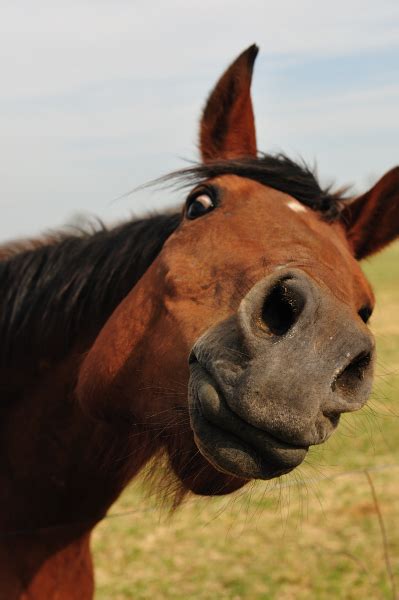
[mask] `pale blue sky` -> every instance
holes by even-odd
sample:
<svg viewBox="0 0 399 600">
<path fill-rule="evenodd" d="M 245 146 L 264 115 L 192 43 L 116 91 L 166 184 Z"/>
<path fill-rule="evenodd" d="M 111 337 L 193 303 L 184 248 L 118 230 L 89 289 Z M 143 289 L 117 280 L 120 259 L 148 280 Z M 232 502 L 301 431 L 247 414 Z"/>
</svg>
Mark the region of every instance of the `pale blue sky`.
<svg viewBox="0 0 399 600">
<path fill-rule="evenodd" d="M 0 96 L 0 240 L 30 235 L 64 224 L 78 213 L 97 215 L 109 222 L 182 201 L 181 193 L 141 192 L 112 203 L 113 199 L 136 186 L 184 164 L 182 158 L 195 159 L 198 118 L 205 99 L 215 81 L 235 56 L 254 41 L 262 48 L 255 69 L 253 89 L 259 146 L 263 150 L 282 150 L 291 155 L 317 162 L 321 179 L 339 184 L 354 183 L 359 191 L 399 161 L 399 1 L 337 0 L 333 3 L 321 1 L 193 1 L 143 2 L 119 0 L 3 1 L 0 10 L 0 71 L 2 75 L 2 92 Z"/>
</svg>

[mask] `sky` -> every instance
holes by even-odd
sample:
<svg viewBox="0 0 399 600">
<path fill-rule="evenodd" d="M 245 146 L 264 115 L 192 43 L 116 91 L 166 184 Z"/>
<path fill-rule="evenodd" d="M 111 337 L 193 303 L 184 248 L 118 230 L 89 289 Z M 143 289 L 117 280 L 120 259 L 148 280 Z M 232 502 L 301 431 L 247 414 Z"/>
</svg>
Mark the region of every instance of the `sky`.
<svg viewBox="0 0 399 600">
<path fill-rule="evenodd" d="M 38 0 L 32 1 L 3 0 L 0 9 L 0 71 L 2 81 L 0 99 L 0 242 L 25 236 L 32 237 L 94 214 L 110 224 L 157 209 L 180 204 L 185 199 L 182 191 L 147 190 L 125 195 L 134 188 L 198 158 L 197 149 L 198 122 L 206 97 L 223 71 L 240 52 L 254 42 L 261 46 L 254 73 L 253 94 L 259 149 L 266 152 L 282 151 L 294 158 L 300 157 L 317 166 L 322 183 L 352 184 L 355 192 L 364 190 L 389 169 L 399 164 L 399 2 L 395 0 L 338 0 L 334 2 L 302 0 L 191 1 L 79 0 Z"/>
</svg>

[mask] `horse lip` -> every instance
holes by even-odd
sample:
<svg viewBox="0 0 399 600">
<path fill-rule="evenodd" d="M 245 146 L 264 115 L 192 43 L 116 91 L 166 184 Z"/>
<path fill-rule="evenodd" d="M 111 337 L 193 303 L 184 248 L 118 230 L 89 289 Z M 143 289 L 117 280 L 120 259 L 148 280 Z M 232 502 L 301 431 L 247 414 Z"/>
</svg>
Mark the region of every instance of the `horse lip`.
<svg viewBox="0 0 399 600">
<path fill-rule="evenodd" d="M 267 430 L 261 429 L 251 425 L 254 429 L 256 429 L 261 432 L 265 433 L 273 441 L 277 444 L 281 445 L 283 448 L 292 449 L 301 449 L 308 450 L 310 446 L 306 444 L 302 444 L 296 443 L 294 444 L 275 435 L 276 434 L 272 434 Z"/>
<path fill-rule="evenodd" d="M 276 446 L 280 449 L 295 450 L 308 450 L 310 445 L 300 444 L 294 444 L 276 436 L 266 429 L 259 428 L 253 425 L 236 413 L 228 405 L 228 408 L 231 412 L 238 420 L 243 422 L 247 426 L 249 430 L 253 430 L 254 434 L 256 432 L 264 438 L 264 441 L 269 443 L 272 447 Z M 221 431 L 237 437 L 241 437 L 229 428 L 223 426 L 223 422 L 216 422 L 216 420 L 211 420 L 203 414 L 203 417 L 215 427 L 218 427 Z M 216 392 L 221 395 L 226 405 L 227 404 L 223 396 L 220 392 Z"/>
<path fill-rule="evenodd" d="M 200 423 L 200 428 L 209 427 L 227 438 L 230 442 L 235 440 L 238 445 L 248 449 L 250 455 L 257 455 L 260 471 L 255 478 L 267 479 L 287 473 L 300 464 L 305 457 L 308 446 L 293 444 L 270 434 L 267 430 L 258 428 L 249 423 L 231 409 L 209 371 L 198 359 L 193 351 L 190 358 L 192 409 L 192 425 L 196 441 L 201 441 L 201 436 L 196 435 L 196 429 L 195 422 Z M 216 411 L 212 411 L 212 398 L 206 394 L 211 394 L 219 403 Z M 205 457 L 212 462 L 218 462 L 215 457 L 210 456 L 209 445 Z M 201 446 L 197 444 L 202 453 Z"/>
<path fill-rule="evenodd" d="M 269 430 L 259 428 L 249 423 L 240 416 L 233 413 L 250 428 L 264 436 L 264 439 L 271 443 L 271 446 L 277 446 L 282 449 L 293 450 L 309 450 L 309 445 L 293 444 L 276 436 L 268 431 Z M 218 427 L 224 433 L 232 435 L 238 438 L 240 437 L 237 434 L 233 432 L 226 427 L 223 427 L 223 424 L 210 421 L 206 416 L 202 415 L 205 420 L 210 422 L 214 427 Z"/>
<path fill-rule="evenodd" d="M 212 374 L 198 357 L 194 350 L 192 348 L 188 362 L 191 370 L 195 364 L 204 372 L 206 377 L 212 381 L 212 386 L 217 394 L 223 398 L 225 408 L 237 419 L 246 425 L 251 430 L 265 437 L 265 440 L 269 439 L 271 443 L 282 447 L 283 448 L 299 450 L 308 450 L 311 444 L 302 444 L 289 442 L 289 441 L 277 436 L 266 429 L 256 426 L 242 418 L 227 402 Z M 227 433 L 234 433 L 220 423 L 214 421 L 202 415 L 216 427 Z"/>
</svg>

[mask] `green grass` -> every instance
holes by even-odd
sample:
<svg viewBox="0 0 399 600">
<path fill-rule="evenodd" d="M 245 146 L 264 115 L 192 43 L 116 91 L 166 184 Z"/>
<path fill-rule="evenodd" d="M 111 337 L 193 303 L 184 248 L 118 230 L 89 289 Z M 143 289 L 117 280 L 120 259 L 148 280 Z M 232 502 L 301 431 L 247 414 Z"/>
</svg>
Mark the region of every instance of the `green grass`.
<svg viewBox="0 0 399 600">
<path fill-rule="evenodd" d="M 151 500 L 145 498 L 139 481 L 127 489 L 111 512 L 135 511 L 129 515 L 104 521 L 95 531 L 93 542 L 97 585 L 96 600 L 157 599 L 192 599 L 204 600 L 273 599 L 284 600 L 393 598 L 386 569 L 377 512 L 364 470 L 369 467 L 376 469 L 370 471 L 387 531 L 389 553 L 399 587 L 399 467 L 395 467 L 399 460 L 399 364 L 399 244 L 389 250 L 365 264 L 364 268 L 375 289 L 378 307 L 370 324 L 377 338 L 378 364 L 375 389 L 368 407 L 345 418 L 336 433 L 324 446 L 312 450 L 306 463 L 293 473 L 277 481 L 255 484 L 229 497 L 214 499 L 192 498 L 171 517 Z"/>
</svg>

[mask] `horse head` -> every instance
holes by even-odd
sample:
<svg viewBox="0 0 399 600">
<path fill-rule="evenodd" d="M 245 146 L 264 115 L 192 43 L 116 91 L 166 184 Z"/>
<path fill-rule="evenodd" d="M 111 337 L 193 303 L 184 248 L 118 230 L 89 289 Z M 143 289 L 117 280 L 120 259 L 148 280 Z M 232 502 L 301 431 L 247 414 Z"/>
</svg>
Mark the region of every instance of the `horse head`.
<svg viewBox="0 0 399 600">
<path fill-rule="evenodd" d="M 372 387 L 375 346 L 367 324 L 375 299 L 358 261 L 378 251 L 398 236 L 399 168 L 387 173 L 370 191 L 353 199 L 322 188 L 311 170 L 282 156 L 260 155 L 257 148 L 250 84 L 257 49 L 254 45 L 241 54 L 221 77 L 206 103 L 200 126 L 201 163 L 173 175 L 191 186 L 177 224 L 153 262 L 106 323 L 82 364 L 77 390 L 81 405 L 91 416 L 108 421 L 115 419 L 145 426 L 150 444 L 165 447 L 171 466 L 186 488 L 205 494 L 225 493 L 254 478 L 268 479 L 291 471 L 303 461 L 310 446 L 323 443 L 337 427 L 341 414 L 358 410 L 366 403 Z"/>
</svg>

